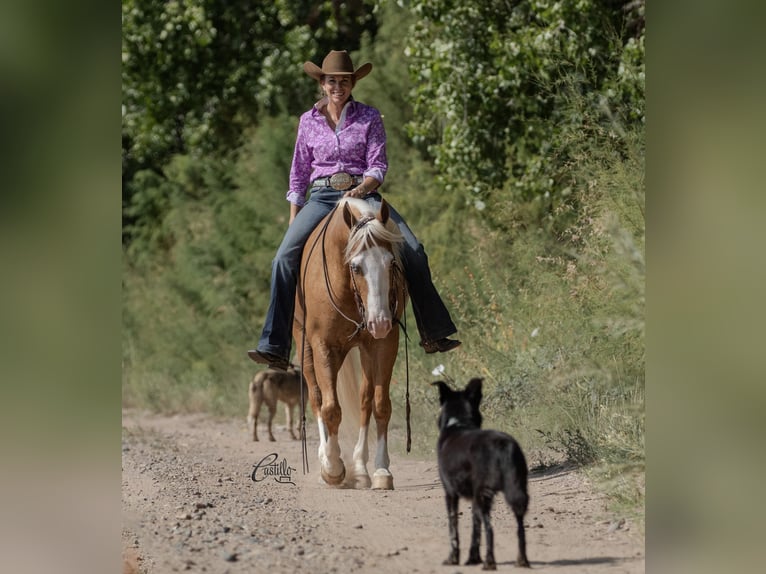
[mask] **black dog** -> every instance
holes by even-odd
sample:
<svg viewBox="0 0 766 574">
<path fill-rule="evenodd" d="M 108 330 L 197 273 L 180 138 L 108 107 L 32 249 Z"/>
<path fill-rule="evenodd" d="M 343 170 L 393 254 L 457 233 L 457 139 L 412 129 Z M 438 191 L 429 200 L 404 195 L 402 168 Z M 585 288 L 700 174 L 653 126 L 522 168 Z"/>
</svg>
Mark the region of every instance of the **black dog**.
<svg viewBox="0 0 766 574">
<path fill-rule="evenodd" d="M 482 418 L 479 409 L 482 393 L 482 379 L 475 378 L 470 380 L 464 391 L 453 391 L 442 381 L 433 382 L 439 389 L 441 410 L 438 422 L 440 432 L 437 447 L 440 478 L 444 486 L 448 516 L 451 545 L 451 552 L 444 564 L 459 564 L 458 515 L 458 502 L 460 496 L 473 500 L 473 525 L 470 550 L 467 565 L 481 563 L 479 548 L 482 521 L 486 532 L 486 558 L 483 570 L 496 570 L 490 513 L 495 493 L 502 491 L 516 518 L 518 539 L 518 555 L 516 565 L 529 568 L 526 552 L 525 530 L 523 520 L 528 507 L 527 479 L 528 469 L 524 455 L 518 443 L 510 435 L 497 431 L 480 429 Z"/>
</svg>

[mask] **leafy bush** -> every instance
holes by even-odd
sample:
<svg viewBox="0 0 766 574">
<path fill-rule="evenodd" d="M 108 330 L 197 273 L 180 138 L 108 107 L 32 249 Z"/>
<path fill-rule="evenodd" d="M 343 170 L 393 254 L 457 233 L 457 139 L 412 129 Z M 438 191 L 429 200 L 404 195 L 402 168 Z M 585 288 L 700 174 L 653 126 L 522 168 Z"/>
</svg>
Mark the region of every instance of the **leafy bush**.
<svg viewBox="0 0 766 574">
<path fill-rule="evenodd" d="M 432 156 L 446 190 L 462 194 L 467 203 L 481 206 L 493 193 L 507 201 L 527 202 L 561 192 L 562 159 L 552 158 L 561 126 L 572 122 L 567 84 L 596 102 L 603 100 L 608 108 L 626 107 L 629 120 L 642 123 L 644 113 L 643 22 L 644 2 L 600 2 L 593 0 L 542 0 L 463 2 L 444 0 L 415 0 L 411 4 L 415 20 L 406 50 L 415 87 L 413 100 L 414 114 L 409 126 L 413 140 Z"/>
</svg>

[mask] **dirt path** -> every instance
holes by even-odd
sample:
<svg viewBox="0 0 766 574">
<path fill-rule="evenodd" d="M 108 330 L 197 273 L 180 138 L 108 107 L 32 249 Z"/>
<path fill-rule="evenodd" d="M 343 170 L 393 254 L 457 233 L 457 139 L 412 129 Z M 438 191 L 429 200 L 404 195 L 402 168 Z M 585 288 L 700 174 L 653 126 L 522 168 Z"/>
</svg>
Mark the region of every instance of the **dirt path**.
<svg viewBox="0 0 766 574">
<path fill-rule="evenodd" d="M 250 442 L 244 421 L 218 421 L 202 415 L 165 417 L 123 412 L 122 495 L 124 574 L 181 572 L 238 573 L 279 573 L 310 572 L 318 574 L 344 572 L 448 574 L 479 572 L 480 566 L 442 566 L 449 549 L 446 513 L 435 461 L 391 453 L 394 491 L 334 489 L 318 484 L 315 429 L 308 426 L 310 475 L 302 474 L 300 441 L 291 441 L 285 427 L 275 426 L 276 442 Z M 605 501 L 575 472 L 532 473 L 530 484 L 531 507 L 527 515 L 528 555 L 535 573 L 637 573 L 645 571 L 643 539 L 630 524 L 606 512 Z M 493 514 L 498 572 L 522 571 L 513 565 L 516 555 L 515 522 L 505 503 L 498 496 Z M 292 485 L 260 471 L 252 481 L 253 466 L 271 453 L 276 453 L 284 475 L 289 465 Z M 460 533 L 461 561 L 465 561 L 470 533 L 470 503 L 461 501 Z"/>
</svg>

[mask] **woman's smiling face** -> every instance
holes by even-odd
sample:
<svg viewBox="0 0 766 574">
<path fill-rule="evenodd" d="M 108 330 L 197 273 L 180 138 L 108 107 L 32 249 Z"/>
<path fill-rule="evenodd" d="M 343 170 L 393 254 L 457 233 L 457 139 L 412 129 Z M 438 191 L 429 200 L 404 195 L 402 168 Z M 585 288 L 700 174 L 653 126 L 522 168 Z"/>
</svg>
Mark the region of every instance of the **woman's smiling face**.
<svg viewBox="0 0 766 574">
<path fill-rule="evenodd" d="M 351 75 L 328 75 L 323 77 L 322 82 L 322 86 L 325 93 L 331 102 L 337 105 L 343 105 L 350 96 L 354 85 L 353 79 Z"/>
</svg>

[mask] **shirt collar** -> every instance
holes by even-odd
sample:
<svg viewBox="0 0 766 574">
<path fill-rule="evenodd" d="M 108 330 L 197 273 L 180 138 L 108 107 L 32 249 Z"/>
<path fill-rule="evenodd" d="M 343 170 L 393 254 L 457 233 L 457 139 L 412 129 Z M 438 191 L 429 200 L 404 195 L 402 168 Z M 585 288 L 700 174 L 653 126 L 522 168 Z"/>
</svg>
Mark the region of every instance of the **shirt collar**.
<svg viewBox="0 0 766 574">
<path fill-rule="evenodd" d="M 315 113 L 321 113 L 324 108 L 328 105 L 329 98 L 325 96 L 319 100 L 314 104 L 313 108 Z M 355 101 L 352 94 L 349 99 L 344 106 L 344 113 L 353 111 L 355 105 Z"/>
</svg>

